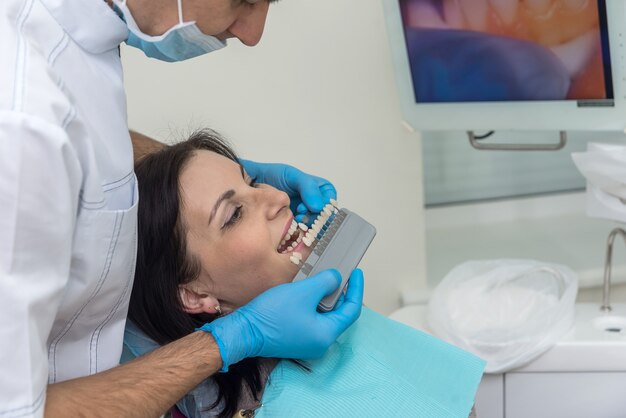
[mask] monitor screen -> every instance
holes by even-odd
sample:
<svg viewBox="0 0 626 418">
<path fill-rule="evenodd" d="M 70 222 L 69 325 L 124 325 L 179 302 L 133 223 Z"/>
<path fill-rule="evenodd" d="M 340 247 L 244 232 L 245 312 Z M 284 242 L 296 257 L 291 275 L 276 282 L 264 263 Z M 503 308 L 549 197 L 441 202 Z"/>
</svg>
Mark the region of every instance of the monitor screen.
<svg viewBox="0 0 626 418">
<path fill-rule="evenodd" d="M 601 1 L 486 1 L 399 0 L 416 102 L 456 102 L 530 100 L 594 100 L 613 99 L 613 93 L 606 16 L 606 3 Z"/>
<path fill-rule="evenodd" d="M 623 129 L 626 125 L 626 113 L 622 108 L 625 94 L 620 94 L 620 88 L 624 83 L 624 61 L 623 28 L 626 24 L 626 14 L 623 0 L 385 0 L 394 63 L 402 97 L 411 99 L 403 105 L 408 122 L 417 129 L 444 129 L 446 125 L 454 129 L 488 128 L 490 117 L 493 121 L 493 128 L 530 129 Z"/>
</svg>

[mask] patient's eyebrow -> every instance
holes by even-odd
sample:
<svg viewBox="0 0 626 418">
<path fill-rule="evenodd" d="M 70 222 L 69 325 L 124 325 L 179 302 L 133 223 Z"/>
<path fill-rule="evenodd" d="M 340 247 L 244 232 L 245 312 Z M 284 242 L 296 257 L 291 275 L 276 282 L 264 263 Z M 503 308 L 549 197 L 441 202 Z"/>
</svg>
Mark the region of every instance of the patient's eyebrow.
<svg viewBox="0 0 626 418">
<path fill-rule="evenodd" d="M 235 191 L 231 189 L 222 194 L 218 199 L 211 212 L 208 223 L 210 224 L 220 206 L 223 201 L 231 198 L 235 195 Z"/>
</svg>

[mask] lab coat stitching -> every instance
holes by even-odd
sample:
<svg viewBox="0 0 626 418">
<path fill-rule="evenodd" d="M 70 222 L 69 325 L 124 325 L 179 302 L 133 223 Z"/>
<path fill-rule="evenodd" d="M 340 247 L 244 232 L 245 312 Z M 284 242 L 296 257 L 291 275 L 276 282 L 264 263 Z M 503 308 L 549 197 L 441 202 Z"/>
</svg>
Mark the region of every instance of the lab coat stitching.
<svg viewBox="0 0 626 418">
<path fill-rule="evenodd" d="M 56 60 L 60 55 L 67 47 L 69 44 L 69 36 L 64 32 L 62 37 L 55 47 L 53 48 L 48 57 L 48 61 L 49 65 L 53 66 Z"/>
<path fill-rule="evenodd" d="M 69 124 L 74 118 L 76 115 L 76 110 L 74 106 L 71 106 L 68 112 L 64 118 L 62 124 L 63 129 L 66 129 Z"/>
<path fill-rule="evenodd" d="M 90 370 L 92 367 L 92 357 L 95 352 L 95 369 L 91 369 L 94 373 L 98 373 L 98 354 L 99 338 L 101 334 L 101 330 L 108 324 L 118 310 L 124 300 L 125 300 L 132 283 L 132 274 L 136 260 L 136 254 L 131 264 L 131 271 L 128 272 L 127 277 L 126 284 L 120 296 L 102 324 L 98 326 L 92 335 L 90 359 Z M 136 253 L 136 232 L 133 237 L 133 244 L 132 246 L 135 250 L 135 255 Z M 95 335 L 96 340 L 95 347 L 93 344 L 93 339 Z"/>
<path fill-rule="evenodd" d="M 96 287 L 86 302 L 82 306 L 66 324 L 60 334 L 55 339 L 50 346 L 49 351 L 49 356 L 52 357 L 54 382 L 56 382 L 56 349 L 61 340 L 69 331 L 77 319 L 87 306 L 97 295 L 101 289 L 108 275 L 115 250 L 121 229 L 120 215 L 119 212 L 116 216 L 113 231 L 113 238 L 110 244 L 104 268 L 101 274 Z"/>
<path fill-rule="evenodd" d="M 14 418 L 31 414 L 41 408 L 43 404 L 45 389 L 45 387 L 36 399 L 32 404 L 25 406 L 6 410 L 0 411 L 0 416 L 6 416 L 10 413 Z M 21 415 L 12 415 L 17 413 Z"/>
<path fill-rule="evenodd" d="M 131 181 L 133 177 L 134 171 L 132 171 L 120 179 L 110 183 L 103 184 L 102 186 L 105 192 L 107 192 L 115 189 L 121 187 Z M 81 204 L 81 207 L 88 209 L 100 209 L 104 207 L 104 203 L 106 199 L 104 198 L 98 201 L 88 201 L 82 198 L 83 193 L 81 192 L 79 195 L 79 199 L 84 205 Z M 94 207 L 90 207 L 85 205 L 98 205 L 100 206 Z M 107 188 L 106 186 L 114 185 L 115 183 L 115 187 L 111 187 Z"/>
<path fill-rule="evenodd" d="M 126 184 L 132 179 L 132 175 L 134 174 L 134 170 L 131 170 L 130 172 L 121 178 L 115 181 L 108 183 L 103 184 L 103 189 L 105 189 L 105 191 L 109 191 L 122 186 Z M 109 186 L 113 186 L 111 185 L 115 185 L 115 187 L 106 187 Z M 121 184 L 116 184 L 116 183 L 120 183 Z"/>
<path fill-rule="evenodd" d="M 105 200 L 104 198 L 98 201 L 88 201 L 83 199 L 81 194 L 80 196 L 79 194 L 79 199 L 81 203 L 81 208 L 83 208 L 89 210 L 96 210 L 101 209 L 105 207 Z"/>
<path fill-rule="evenodd" d="M 16 55 L 15 74 L 15 80 L 12 109 L 15 111 L 21 111 L 23 106 L 23 99 L 25 88 L 25 83 L 24 81 L 26 69 L 26 56 L 27 44 L 24 39 L 23 32 L 24 25 L 32 10 L 34 0 L 32 0 L 28 3 L 24 3 L 23 9 L 21 10 L 16 23 L 18 36 L 18 42 Z"/>
</svg>

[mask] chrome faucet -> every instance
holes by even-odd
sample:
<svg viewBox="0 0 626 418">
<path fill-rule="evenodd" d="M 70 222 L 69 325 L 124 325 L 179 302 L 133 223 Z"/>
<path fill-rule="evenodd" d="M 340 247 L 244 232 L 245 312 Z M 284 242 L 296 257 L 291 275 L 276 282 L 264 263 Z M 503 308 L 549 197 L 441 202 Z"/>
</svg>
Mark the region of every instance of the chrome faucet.
<svg viewBox="0 0 626 418">
<path fill-rule="evenodd" d="M 607 242 L 607 250 L 605 262 L 604 276 L 603 291 L 603 297 L 602 306 L 600 307 L 601 311 L 610 312 L 612 309 L 610 305 L 610 289 L 611 269 L 612 261 L 613 245 L 616 235 L 620 234 L 626 244 L 626 231 L 621 228 L 614 228 L 610 233 Z"/>
</svg>

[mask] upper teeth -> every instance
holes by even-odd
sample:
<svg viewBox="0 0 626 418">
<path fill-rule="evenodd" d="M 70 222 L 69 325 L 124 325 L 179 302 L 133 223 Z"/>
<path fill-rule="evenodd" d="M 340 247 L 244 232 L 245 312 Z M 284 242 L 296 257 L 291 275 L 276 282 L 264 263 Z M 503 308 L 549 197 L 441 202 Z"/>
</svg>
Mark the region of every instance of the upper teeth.
<svg viewBox="0 0 626 418">
<path fill-rule="evenodd" d="M 324 207 L 313 223 L 310 227 L 302 223 L 297 223 L 294 219 L 292 222 L 280 243 L 278 250 L 281 252 L 285 251 L 292 252 L 297 245 L 302 241 L 308 248 L 312 245 L 321 231 L 325 231 L 330 217 L 338 212 L 338 205 L 336 200 L 331 199 L 331 203 L 324 206 Z M 290 240 L 294 241 L 290 245 L 285 248 L 285 246 Z M 294 240 L 292 240 L 294 234 L 298 234 L 298 237 Z M 302 235 L 300 231 L 305 234 Z"/>
<path fill-rule="evenodd" d="M 292 222 L 289 228 L 282 239 L 280 244 L 281 246 L 285 244 L 292 236 L 297 229 L 298 229 L 298 225 L 296 221 L 292 219 Z"/>
</svg>

